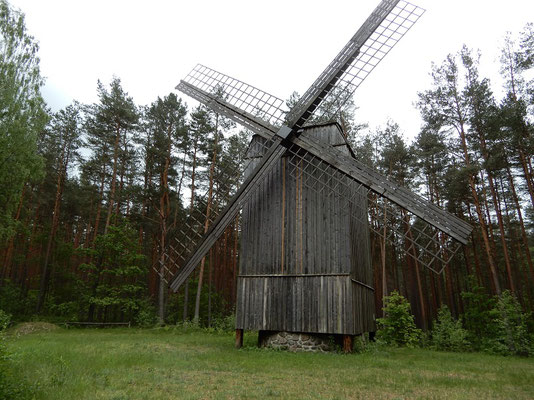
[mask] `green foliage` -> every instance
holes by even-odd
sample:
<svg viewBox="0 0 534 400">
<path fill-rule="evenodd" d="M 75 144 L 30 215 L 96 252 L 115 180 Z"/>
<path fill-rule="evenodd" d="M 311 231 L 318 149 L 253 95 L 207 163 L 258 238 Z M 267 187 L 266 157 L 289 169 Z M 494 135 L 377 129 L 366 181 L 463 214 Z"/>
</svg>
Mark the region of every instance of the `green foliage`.
<svg viewBox="0 0 534 400">
<path fill-rule="evenodd" d="M 26 381 L 24 381 L 19 379 L 14 372 L 12 360 L 9 352 L 6 347 L 4 333 L 3 331 L 8 327 L 11 321 L 11 315 L 0 309 L 0 400 L 17 400 L 29 398 L 31 394 Z"/>
<path fill-rule="evenodd" d="M 100 315 L 102 320 L 134 319 L 143 307 L 145 287 L 144 275 L 148 272 L 144 262 L 145 258 L 140 252 L 137 233 L 127 222 L 114 226 L 110 226 L 107 233 L 96 237 L 94 249 L 86 249 L 82 251 L 92 258 L 92 262 L 80 265 L 80 269 L 88 275 L 88 281 L 82 289 L 82 301 L 89 311 L 89 321 L 93 318 L 95 310 Z"/>
<path fill-rule="evenodd" d="M 17 286 L 9 280 L 4 280 L 0 286 L 0 309 L 13 316 L 18 320 L 29 317 L 35 308 L 36 296 L 33 290 L 26 294 Z"/>
<path fill-rule="evenodd" d="M 521 306 L 515 296 L 509 291 L 503 291 L 499 297 L 493 314 L 494 316 L 493 324 L 496 328 L 495 335 L 490 341 L 490 345 L 487 350 L 498 354 L 527 356 L 533 353 L 532 344 L 527 329 L 527 321 L 528 315 L 522 311 Z"/>
<path fill-rule="evenodd" d="M 377 321 L 378 328 L 377 339 L 388 344 L 396 346 L 404 346 L 413 347 L 418 345 L 422 335 L 422 331 L 416 327 L 413 316 L 410 311 L 410 305 L 406 298 L 405 298 L 396 291 L 393 291 L 389 296 L 384 296 L 384 305 L 383 310 L 385 314 L 384 318 L 378 318 Z"/>
<path fill-rule="evenodd" d="M 471 276 L 468 280 L 468 286 L 470 289 L 461 293 L 461 296 L 464 302 L 464 313 L 462 316 L 463 324 L 468 333 L 467 339 L 473 346 L 474 350 L 481 350 L 487 347 L 489 338 L 495 337 L 494 315 L 494 311 L 496 304 L 495 298 L 491 297 L 484 288 L 478 285 L 475 278 Z"/>
<path fill-rule="evenodd" d="M 472 288 L 466 292 L 462 292 L 465 312 L 463 316 L 464 326 L 468 332 L 468 339 L 476 350 L 505 355 L 528 355 L 532 353 L 532 344 L 528 333 L 527 324 L 529 315 L 523 312 L 517 298 L 508 291 L 504 291 L 499 297 L 490 297 L 484 289 L 476 284 L 474 278 L 471 277 L 469 286 Z"/>
<path fill-rule="evenodd" d="M 463 327 L 460 320 L 454 320 L 447 306 L 443 305 L 438 312 L 437 318 L 433 326 L 431 345 L 438 350 L 449 351 L 458 351 L 456 352 L 464 351 L 469 349 L 469 343 L 467 339 L 468 333 Z"/>
<path fill-rule="evenodd" d="M 236 316 L 234 309 L 232 312 L 225 316 L 220 316 L 216 318 L 212 321 L 212 328 L 217 332 L 224 333 L 235 332 L 236 322 L 235 316 Z"/>
<path fill-rule="evenodd" d="M 10 325 L 11 321 L 11 315 L 0 309 L 0 332 L 5 330 Z"/>
<path fill-rule="evenodd" d="M 27 33 L 23 14 L 11 8 L 6 0 L 0 0 L 0 164 L 0 239 L 4 239 L 14 234 L 15 223 L 13 213 L 19 201 L 24 184 L 41 176 L 42 161 L 37 152 L 37 136 L 46 123 L 47 117 L 44 102 L 41 97 L 40 89 L 43 84 L 39 69 L 38 45 L 34 38 Z"/>
<path fill-rule="evenodd" d="M 143 299 L 138 303 L 139 307 L 137 311 L 137 315 L 135 316 L 134 321 L 136 325 L 143 328 L 147 328 L 155 326 L 158 320 L 155 307 L 148 299 Z"/>
<path fill-rule="evenodd" d="M 218 319 L 223 318 L 228 315 L 228 309 L 225 301 L 223 297 L 212 289 L 210 294 L 209 285 L 205 283 L 202 287 L 200 302 L 199 324 L 204 327 L 208 325 L 209 316 L 208 313 L 210 298 L 211 296 L 211 320 L 212 324 Z M 172 324 L 183 322 L 184 292 L 185 291 L 181 290 L 177 293 L 171 295 L 169 299 L 168 312 L 166 322 Z M 193 318 L 194 313 L 195 301 L 198 285 L 198 280 L 192 279 L 189 283 L 189 297 L 187 314 L 188 318 Z"/>
</svg>

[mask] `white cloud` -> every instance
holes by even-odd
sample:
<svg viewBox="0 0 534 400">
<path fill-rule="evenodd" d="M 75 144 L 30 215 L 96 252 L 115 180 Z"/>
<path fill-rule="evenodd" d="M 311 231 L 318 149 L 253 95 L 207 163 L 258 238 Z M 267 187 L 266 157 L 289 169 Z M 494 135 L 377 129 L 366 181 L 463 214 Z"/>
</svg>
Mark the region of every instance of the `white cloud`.
<svg viewBox="0 0 534 400">
<path fill-rule="evenodd" d="M 72 98 L 87 103 L 96 101 L 96 83 L 98 79 L 106 83 L 115 75 L 121 78 L 125 88 L 138 104 L 146 104 L 169 93 L 196 63 L 201 63 L 251 84 L 282 98 L 287 98 L 293 90 L 303 92 L 354 33 L 377 4 L 378 0 L 344 1 L 284 1 L 254 2 L 242 0 L 162 1 L 93 0 L 89 2 L 68 0 L 11 0 L 12 4 L 26 12 L 28 29 L 41 43 L 42 72 L 48 82 L 44 94 L 52 107 L 66 106 Z M 518 33 L 534 14 L 534 1 L 510 0 L 505 3 L 476 0 L 458 0 L 440 1 L 422 0 L 415 3 L 427 9 L 426 14 L 358 89 L 356 102 L 360 107 L 360 119 L 370 121 L 372 127 L 384 123 L 388 117 L 398 122 L 409 137 L 416 135 L 421 121 L 412 104 L 416 99 L 416 92 L 429 87 L 430 62 L 441 62 L 448 53 L 458 51 L 463 43 L 482 50 L 484 73 L 497 81 L 499 45 L 506 30 Z"/>
</svg>

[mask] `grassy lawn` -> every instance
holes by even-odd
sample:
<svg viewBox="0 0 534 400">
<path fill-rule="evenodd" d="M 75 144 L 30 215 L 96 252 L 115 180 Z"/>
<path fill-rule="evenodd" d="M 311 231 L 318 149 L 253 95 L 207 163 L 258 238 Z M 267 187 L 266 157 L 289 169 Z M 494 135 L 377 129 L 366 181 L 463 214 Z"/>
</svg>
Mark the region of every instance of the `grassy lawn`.
<svg viewBox="0 0 534 400">
<path fill-rule="evenodd" d="M 256 348 L 254 334 L 245 335 L 245 347 L 239 351 L 233 348 L 234 341 L 232 335 L 156 330 L 124 329 L 99 330 L 83 329 L 59 330 L 21 335 L 12 335 L 6 340 L 19 373 L 29 382 L 33 382 L 37 399 L 233 399 L 432 399 L 436 398 L 457 399 L 534 399 L 534 359 L 509 358 L 479 354 L 444 353 L 418 349 L 375 349 L 364 353 L 347 355 L 334 353 L 326 354 L 290 353 Z"/>
</svg>

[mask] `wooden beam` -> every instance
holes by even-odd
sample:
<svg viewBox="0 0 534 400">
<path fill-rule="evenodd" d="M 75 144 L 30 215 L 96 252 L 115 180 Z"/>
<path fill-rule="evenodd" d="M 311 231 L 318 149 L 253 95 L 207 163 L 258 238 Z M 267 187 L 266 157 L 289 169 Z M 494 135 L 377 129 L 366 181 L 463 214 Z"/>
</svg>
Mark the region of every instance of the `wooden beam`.
<svg viewBox="0 0 534 400">
<path fill-rule="evenodd" d="M 342 172 L 346 174 L 378 194 L 409 211 L 433 226 L 441 230 L 463 244 L 467 244 L 468 238 L 472 230 L 471 225 L 438 207 L 429 201 L 406 189 L 375 171 L 371 168 L 351 157 L 344 154 L 330 146 L 308 137 L 303 135 L 292 138 L 292 142 Z"/>
<path fill-rule="evenodd" d="M 353 345 L 353 335 L 343 335 L 343 352 L 347 354 L 350 353 L 352 353 Z"/>
<path fill-rule="evenodd" d="M 242 347 L 243 345 L 243 336 L 244 330 L 242 329 L 236 329 L 235 344 L 236 349 L 238 349 Z"/>
<path fill-rule="evenodd" d="M 210 227 L 183 268 L 179 271 L 170 284 L 171 289 L 176 292 L 229 224 L 237 214 L 257 186 L 271 170 L 292 143 L 302 148 L 333 167 L 346 174 L 381 196 L 404 208 L 429 224 L 439 229 L 463 244 L 467 244 L 472 228 L 469 224 L 455 216 L 443 210 L 427 200 L 391 181 L 371 168 L 331 146 L 301 135 L 291 134 L 285 141 L 275 135 L 277 128 L 241 110 L 191 85 L 182 83 L 180 89 L 187 88 L 187 94 L 196 93 L 196 97 L 209 105 L 217 111 L 240 123 L 247 122 L 245 125 L 264 137 L 269 138 L 273 141 L 259 165 L 245 181 L 236 194 Z"/>
<path fill-rule="evenodd" d="M 207 232 L 203 237 L 192 255 L 184 266 L 177 274 L 171 283 L 170 288 L 176 292 L 183 283 L 197 266 L 205 255 L 228 226 L 233 220 L 256 187 L 277 163 L 285 151 L 285 147 L 281 146 L 281 139 L 275 138 L 271 146 L 254 172 L 248 177 L 229 203 L 212 224 Z"/>
</svg>

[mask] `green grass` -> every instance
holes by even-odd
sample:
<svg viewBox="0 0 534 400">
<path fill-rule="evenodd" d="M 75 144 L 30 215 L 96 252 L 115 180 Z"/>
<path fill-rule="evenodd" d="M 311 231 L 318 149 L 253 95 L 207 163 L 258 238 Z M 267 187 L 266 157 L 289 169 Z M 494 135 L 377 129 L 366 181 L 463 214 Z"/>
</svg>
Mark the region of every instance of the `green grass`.
<svg viewBox="0 0 534 400">
<path fill-rule="evenodd" d="M 534 399 L 534 360 L 469 353 L 445 353 L 419 349 L 376 349 L 360 354 L 345 355 L 337 353 L 324 354 L 292 353 L 255 348 L 255 335 L 245 335 L 245 347 L 239 351 L 233 348 L 234 339 L 231 335 L 157 330 L 118 329 L 96 330 L 60 330 L 9 337 L 7 343 L 17 370 L 33 386 L 36 399 L 115 399 L 386 399 L 521 399 Z"/>
</svg>

